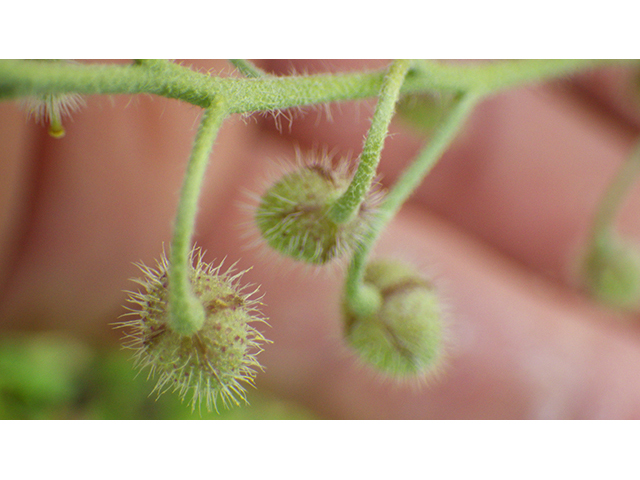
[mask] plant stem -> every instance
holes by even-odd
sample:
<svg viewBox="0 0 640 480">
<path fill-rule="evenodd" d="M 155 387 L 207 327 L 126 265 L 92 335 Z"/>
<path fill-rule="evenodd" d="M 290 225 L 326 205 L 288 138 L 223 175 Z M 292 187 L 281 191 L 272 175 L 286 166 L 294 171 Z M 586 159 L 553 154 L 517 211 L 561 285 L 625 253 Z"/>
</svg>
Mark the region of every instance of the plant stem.
<svg viewBox="0 0 640 480">
<path fill-rule="evenodd" d="M 239 70 L 245 77 L 252 78 L 257 78 L 262 77 L 268 74 L 247 60 L 241 59 L 230 59 L 229 62 Z"/>
<path fill-rule="evenodd" d="M 170 255 L 169 284 L 169 305 L 171 316 L 171 328 L 175 331 L 184 335 L 192 335 L 200 329 L 204 321 L 205 316 L 203 307 L 192 291 L 190 278 L 191 260 L 191 240 L 193 235 L 200 192 L 209 157 L 218 132 L 224 119 L 228 113 L 223 105 L 216 104 L 205 110 L 195 140 L 183 183 L 174 229 Z"/>
<path fill-rule="evenodd" d="M 358 167 L 352 180 L 346 191 L 334 204 L 328 212 L 329 217 L 337 223 L 342 223 L 350 220 L 357 211 L 371 187 L 372 182 L 376 172 L 390 123 L 395 111 L 395 106 L 400 94 L 400 90 L 411 63 L 409 60 L 396 60 L 391 65 L 383 82 L 379 98 L 363 148 Z"/>
<path fill-rule="evenodd" d="M 509 60 L 490 62 L 455 63 L 432 61 L 416 61 L 412 72 L 416 79 L 420 78 L 433 89 L 447 91 L 472 91 L 481 92 L 485 94 L 494 93 L 517 86 L 563 77 L 581 70 L 585 70 L 600 65 L 613 64 L 613 61 L 584 59 L 570 60 L 552 59 L 548 60 Z M 411 79 L 407 78 L 407 83 L 411 83 Z"/>
<path fill-rule="evenodd" d="M 345 300 L 348 308 L 358 314 L 365 314 L 371 310 L 370 303 L 370 292 L 363 288 L 363 279 L 367 258 L 381 231 L 397 212 L 404 202 L 421 182 L 451 143 L 481 97 L 478 93 L 473 92 L 461 95 L 441 125 L 435 132 L 431 140 L 414 161 L 403 173 L 386 197 L 368 234 L 356 250 L 350 264 L 345 284 Z"/>
<path fill-rule="evenodd" d="M 626 195 L 637 179 L 640 174 L 640 141 L 635 146 L 627 160 L 616 175 L 611 183 L 606 190 L 599 204 L 596 212 L 594 218 L 591 235 L 591 243 L 594 244 L 600 239 L 607 236 L 613 229 L 615 218 Z"/>
<path fill-rule="evenodd" d="M 422 181 L 453 140 L 467 118 L 482 96 L 474 92 L 469 92 L 459 97 L 444 120 L 435 131 L 432 138 L 428 144 L 418 155 L 412 164 L 406 168 L 392 189 L 386 196 L 380 211 L 380 220 L 384 225 L 394 216 L 401 206 Z"/>
<path fill-rule="evenodd" d="M 379 93 L 384 72 L 363 72 L 340 74 L 325 74 L 309 76 L 277 77 L 268 75 L 258 78 L 221 78 L 198 72 L 171 62 L 144 60 L 131 65 L 108 65 L 80 64 L 66 65 L 50 62 L 9 60 L 0 60 L 0 99 L 16 99 L 24 96 L 48 93 L 111 94 L 130 94 L 147 93 L 181 100 L 206 109 L 216 99 L 224 98 L 230 113 L 250 113 L 258 111 L 268 111 L 321 103 L 369 98 Z"/>
<path fill-rule="evenodd" d="M 14 60 L 0 60 L 0 99 L 14 99 L 29 95 L 38 95 L 52 93 L 107 94 L 127 94 L 148 93 L 181 100 L 205 108 L 215 99 L 224 97 L 229 113 L 247 113 L 273 110 L 338 101 L 365 99 L 379 94 L 384 76 L 382 71 L 283 77 L 267 76 L 252 78 L 225 78 L 213 77 L 170 62 L 145 60 L 129 65 L 69 64 L 53 62 Z M 401 89 L 401 94 L 438 91 L 461 92 L 471 90 L 492 93 L 536 81 L 550 80 L 602 64 L 619 64 L 623 61 L 599 60 L 531 60 L 465 64 L 420 61 L 413 63 Z"/>
</svg>

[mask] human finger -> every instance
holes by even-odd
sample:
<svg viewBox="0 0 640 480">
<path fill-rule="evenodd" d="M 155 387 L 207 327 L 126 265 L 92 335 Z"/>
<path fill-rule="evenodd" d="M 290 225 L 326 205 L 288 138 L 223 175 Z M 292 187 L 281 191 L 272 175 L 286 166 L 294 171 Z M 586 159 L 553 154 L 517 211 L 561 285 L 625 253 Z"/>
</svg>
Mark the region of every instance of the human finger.
<svg viewBox="0 0 640 480">
<path fill-rule="evenodd" d="M 17 173 L 13 176 L 23 182 L 7 195 L 2 212 L 16 212 L 13 227 L 7 232 L 1 253 L 3 261 L 3 286 L 0 298 L 0 318 L 4 329 L 53 328 L 103 338 L 113 333 L 110 325 L 120 315 L 126 295 L 123 290 L 133 288 L 128 279 L 139 275 L 133 262 L 142 261 L 151 265 L 170 241 L 172 225 L 183 175 L 189 156 L 200 112 L 198 108 L 172 100 L 142 96 L 116 96 L 111 98 L 89 97 L 85 108 L 75 113 L 66 124 L 67 134 L 63 139 L 51 139 L 40 125 L 25 123 L 24 114 L 15 103 L 3 104 L 4 118 L 22 133 L 6 140 L 18 146 L 5 150 Z M 231 152 L 243 145 L 242 137 L 249 134 L 255 126 L 235 120 L 226 124 L 220 135 L 208 173 L 203 204 L 203 214 L 212 213 L 232 184 L 229 179 L 235 166 Z M 226 62 L 196 62 L 194 68 L 228 69 Z"/>
<path fill-rule="evenodd" d="M 632 147 L 637 131 L 612 117 L 592 108 L 589 103 L 557 87 L 557 82 L 552 85 L 511 91 L 486 100 L 478 107 L 457 139 L 426 179 L 411 200 L 420 202 L 432 211 L 450 219 L 500 250 L 541 273 L 563 283 L 572 283 L 576 258 L 586 239 L 595 209 L 604 190 Z M 348 104 L 329 121 L 320 121 L 311 114 L 296 120 L 284 134 L 310 147 L 313 142 L 358 151 L 368 126 L 367 116 L 359 114 L 354 104 Z M 421 142 L 397 121 L 385 145 L 380 169 L 389 186 L 419 149 Z M 633 236 L 640 234 L 640 225 L 632 213 L 640 206 L 640 199 L 634 196 L 628 202 L 621 221 L 623 230 Z M 303 70 L 309 63 L 319 70 L 327 66 L 317 62 L 299 62 L 296 68 Z M 284 68 L 280 61 L 271 65 L 279 72 Z"/>
</svg>

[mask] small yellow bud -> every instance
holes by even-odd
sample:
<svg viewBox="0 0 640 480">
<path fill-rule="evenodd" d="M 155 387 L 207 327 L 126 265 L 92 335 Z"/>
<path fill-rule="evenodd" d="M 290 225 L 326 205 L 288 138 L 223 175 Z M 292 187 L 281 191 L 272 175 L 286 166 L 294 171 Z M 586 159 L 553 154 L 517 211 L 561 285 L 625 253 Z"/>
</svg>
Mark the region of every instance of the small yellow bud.
<svg viewBox="0 0 640 480">
<path fill-rule="evenodd" d="M 74 94 L 46 94 L 39 96 L 26 98 L 23 102 L 23 107 L 27 112 L 29 116 L 33 115 L 37 123 L 48 124 L 48 131 L 51 136 L 55 138 L 63 138 L 66 132 L 62 124 L 62 116 L 68 116 L 74 111 L 85 105 L 84 99 L 80 95 Z"/>
</svg>

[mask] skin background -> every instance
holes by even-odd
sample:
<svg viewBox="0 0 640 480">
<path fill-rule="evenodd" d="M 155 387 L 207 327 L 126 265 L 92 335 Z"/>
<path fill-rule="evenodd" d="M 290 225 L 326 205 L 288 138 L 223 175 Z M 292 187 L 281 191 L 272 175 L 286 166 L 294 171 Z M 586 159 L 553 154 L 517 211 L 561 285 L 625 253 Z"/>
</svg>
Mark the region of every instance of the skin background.
<svg viewBox="0 0 640 480">
<path fill-rule="evenodd" d="M 324 146 L 357 156 L 375 102 L 346 103 L 331 108 L 332 122 L 319 109 L 281 119 L 279 130 L 271 117 L 229 118 L 218 136 L 202 194 L 195 241 L 207 251 L 207 261 L 227 259 L 243 268 L 253 267 L 244 280 L 261 285 L 271 328 L 264 333 L 274 342 L 259 357 L 266 369 L 257 379 L 257 386 L 301 402 L 329 418 L 640 418 L 640 383 L 635 372 L 640 362 L 640 339 L 636 316 L 617 314 L 593 303 L 576 290 L 573 266 L 600 195 L 633 145 L 639 129 L 629 71 L 616 68 L 546 85 L 513 90 L 481 103 L 455 143 L 381 238 L 375 255 L 391 255 L 411 262 L 437 281 L 448 309 L 450 348 L 440 373 L 426 382 L 395 384 L 359 364 L 342 342 L 339 306 L 342 270 L 338 267 L 324 273 L 279 259 L 251 245 L 245 190 L 259 192 L 273 176 L 275 162 L 290 159 L 295 148 L 309 149 Z M 28 121 L 15 103 L 0 103 L 0 324 L 4 330 L 60 329 L 100 342 L 117 342 L 119 336 L 108 324 L 116 320 L 136 272 L 135 260 L 151 265 L 169 241 L 183 173 L 198 122 L 199 109 L 160 97 L 87 97 L 87 106 L 65 122 L 67 134 L 63 140 L 49 139 L 45 129 Z M 395 121 L 381 158 L 383 183 L 390 185 L 421 144 L 401 123 Z M 385 66 L 385 61 L 261 61 L 263 67 L 276 73 L 334 71 Z M 620 230 L 636 239 L 640 237 L 640 192 L 635 187 L 620 214 Z M 232 72 L 227 62 L 184 62 L 199 69 Z"/>
</svg>

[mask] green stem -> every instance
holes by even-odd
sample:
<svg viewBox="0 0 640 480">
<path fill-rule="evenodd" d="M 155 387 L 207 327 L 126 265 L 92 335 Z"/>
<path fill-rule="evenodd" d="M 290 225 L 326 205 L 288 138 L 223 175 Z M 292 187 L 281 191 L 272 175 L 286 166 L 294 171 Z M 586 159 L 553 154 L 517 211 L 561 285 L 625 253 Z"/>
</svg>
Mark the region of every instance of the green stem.
<svg viewBox="0 0 640 480">
<path fill-rule="evenodd" d="M 256 78 L 263 77 L 268 74 L 247 60 L 241 59 L 230 59 L 229 62 L 234 66 L 245 76 L 249 78 Z"/>
<path fill-rule="evenodd" d="M 325 74 L 308 76 L 277 77 L 268 75 L 260 78 L 239 78 L 210 76 L 170 62 L 145 60 L 131 65 L 95 65 L 81 64 L 65 65 L 49 62 L 9 60 L 0 60 L 0 99 L 15 99 L 25 96 L 46 93 L 113 94 L 130 94 L 147 93 L 181 100 L 205 108 L 217 99 L 224 98 L 230 113 L 250 113 L 258 111 L 269 111 L 329 102 L 369 98 L 379 93 L 384 72 L 362 72 L 342 74 Z"/>
<path fill-rule="evenodd" d="M 204 321 L 205 315 L 203 307 L 192 291 L 190 278 L 191 262 L 191 239 L 193 235 L 200 192 L 209 157 L 218 132 L 224 119 L 228 114 L 227 110 L 220 105 L 214 105 L 205 110 L 197 133 L 183 183 L 174 229 L 170 255 L 169 290 L 170 325 L 173 330 L 183 335 L 192 335 L 200 329 Z"/>
<path fill-rule="evenodd" d="M 284 77 L 264 76 L 257 78 L 219 78 L 165 61 L 142 60 L 132 65 L 70 64 L 55 62 L 12 60 L 0 60 L 0 99 L 14 99 L 29 95 L 54 93 L 105 94 L 129 94 L 146 93 L 182 100 L 204 108 L 217 98 L 224 98 L 230 113 L 247 113 L 280 109 L 337 101 L 365 99 L 379 94 L 385 72 L 381 71 Z M 484 64 L 463 64 L 421 61 L 413 63 L 401 89 L 401 94 L 440 91 L 473 91 L 493 92 L 537 81 L 549 80 L 602 64 L 623 63 L 609 60 L 532 60 L 528 61 L 503 61 Z"/>
<path fill-rule="evenodd" d="M 380 209 L 372 228 L 356 250 L 350 264 L 345 284 L 345 300 L 348 307 L 355 313 L 361 315 L 367 315 L 371 309 L 371 293 L 363 288 L 363 279 L 367 258 L 381 231 L 397 212 L 402 205 L 424 178 L 451 143 L 482 95 L 474 92 L 461 95 L 443 122 L 435 132 L 431 140 L 414 161 L 403 173 L 386 197 Z"/>
<path fill-rule="evenodd" d="M 380 210 L 380 220 L 384 225 L 395 215 L 401 206 L 422 181 L 453 140 L 467 118 L 482 96 L 477 93 L 473 92 L 461 95 L 444 120 L 435 131 L 432 138 L 428 144 L 418 155 L 412 164 L 402 174 L 390 192 L 386 195 L 385 200 Z"/>
<path fill-rule="evenodd" d="M 398 60 L 392 63 L 382 85 L 380 95 L 363 148 L 359 163 L 353 179 L 345 192 L 334 204 L 328 212 L 329 217 L 337 223 L 342 223 L 350 220 L 357 211 L 371 187 L 372 182 L 377 170 L 381 154 L 387 134 L 389 125 L 394 114 L 396 103 L 400 95 L 400 90 L 411 63 L 407 60 Z"/>
<path fill-rule="evenodd" d="M 550 60 L 508 60 L 489 62 L 474 62 L 458 63 L 431 61 L 424 60 L 415 63 L 412 73 L 416 76 L 415 80 L 422 79 L 424 85 L 428 84 L 432 89 L 457 92 L 472 91 L 481 92 L 485 94 L 494 93 L 517 86 L 558 78 L 564 77 L 579 71 L 602 65 L 613 64 L 612 60 L 570 59 L 566 60 L 552 59 Z M 408 78 L 408 84 L 412 80 Z"/>
<path fill-rule="evenodd" d="M 592 244 L 596 243 L 601 239 L 605 239 L 614 229 L 615 218 L 628 192 L 635 182 L 640 174 L 640 142 L 638 142 L 625 163 L 621 168 L 605 192 L 600 202 L 594 218 L 591 235 L 591 240 Z"/>
</svg>

